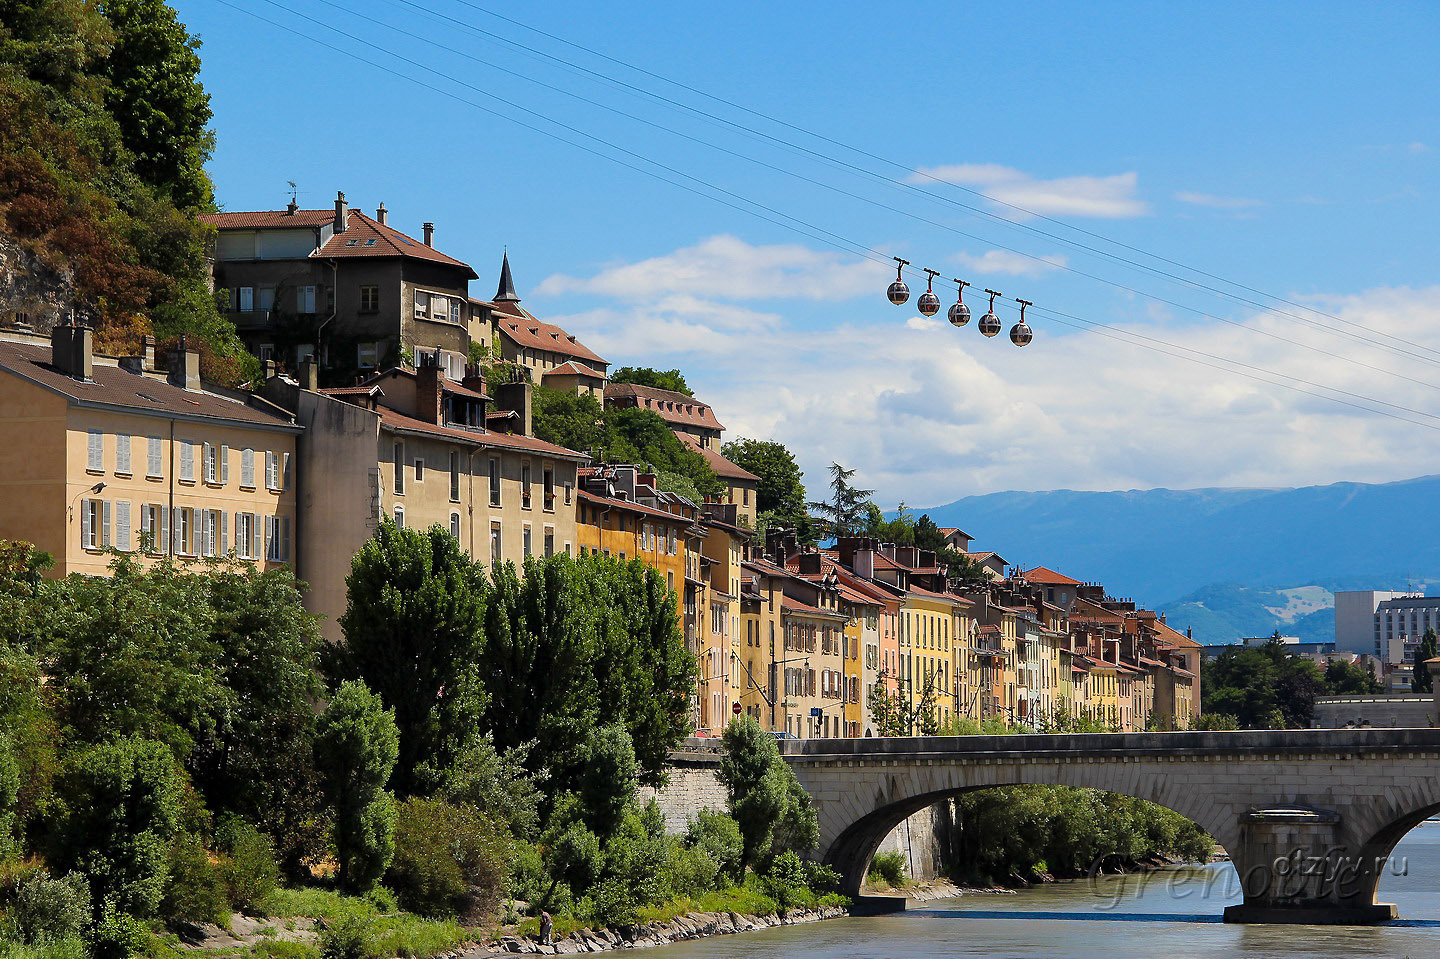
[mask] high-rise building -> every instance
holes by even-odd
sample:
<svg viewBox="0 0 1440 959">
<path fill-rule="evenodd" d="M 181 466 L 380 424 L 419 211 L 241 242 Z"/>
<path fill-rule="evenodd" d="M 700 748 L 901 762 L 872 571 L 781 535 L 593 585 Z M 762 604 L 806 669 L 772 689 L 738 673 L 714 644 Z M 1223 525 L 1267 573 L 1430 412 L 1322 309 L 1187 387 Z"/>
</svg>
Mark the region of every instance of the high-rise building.
<svg viewBox="0 0 1440 959">
<path fill-rule="evenodd" d="M 1406 593 L 1372 590 L 1357 590 L 1353 591 L 1336 591 L 1335 596 L 1335 646 L 1337 650 L 1379 656 L 1384 653 L 1383 642 L 1376 616 L 1377 609 L 1385 602 L 1406 597 Z"/>
</svg>

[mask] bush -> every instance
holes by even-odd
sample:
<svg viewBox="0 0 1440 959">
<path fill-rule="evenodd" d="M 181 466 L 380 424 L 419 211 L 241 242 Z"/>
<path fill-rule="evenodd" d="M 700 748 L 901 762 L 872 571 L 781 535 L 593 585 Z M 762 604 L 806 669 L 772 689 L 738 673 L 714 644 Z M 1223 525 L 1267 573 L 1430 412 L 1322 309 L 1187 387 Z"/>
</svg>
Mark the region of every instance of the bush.
<svg viewBox="0 0 1440 959">
<path fill-rule="evenodd" d="M 827 865 L 812 861 L 808 861 L 804 863 L 806 870 L 806 885 L 813 891 L 818 894 L 838 892 L 842 883 L 842 877 L 838 871 Z"/>
<path fill-rule="evenodd" d="M 173 841 L 167 862 L 168 878 L 158 914 L 169 924 L 190 923 L 213 923 L 223 926 L 227 924 L 228 902 L 225 885 L 219 869 L 211 864 L 209 855 L 196 836 L 184 833 Z"/>
<path fill-rule="evenodd" d="M 794 852 L 788 850 L 775 858 L 765 876 L 765 885 L 770 894 L 783 910 L 803 903 L 810 898 L 806 884 L 807 874 L 804 864 Z"/>
<path fill-rule="evenodd" d="M 4 920 L 0 925 L 0 936 L 32 946 L 52 944 L 79 939 L 90 920 L 90 900 L 88 888 L 83 877 L 74 873 L 58 879 L 54 878 L 42 867 L 28 868 L 5 885 L 3 901 Z"/>
<path fill-rule="evenodd" d="M 320 959 L 371 959 L 376 954 L 371 941 L 372 920 L 366 917 L 351 915 L 345 915 L 327 923 L 319 938 Z"/>
<path fill-rule="evenodd" d="M 873 885 L 884 885 L 894 888 L 903 887 L 908 881 L 905 857 L 899 852 L 878 853 L 873 859 L 866 880 Z"/>
<path fill-rule="evenodd" d="M 433 918 L 459 918 L 476 923 L 495 910 L 504 889 L 507 851 L 505 839 L 493 823 L 476 810 L 435 800 L 413 799 L 400 805 L 396 833 L 396 852 L 389 874 L 394 892 L 405 909 Z"/>
<path fill-rule="evenodd" d="M 217 837 L 219 845 L 231 857 L 223 871 L 229 903 L 235 908 L 253 912 L 257 911 L 276 889 L 279 873 L 273 841 L 253 826 L 233 817 L 221 825 Z"/>
<path fill-rule="evenodd" d="M 720 865 L 704 849 L 677 843 L 670 843 L 662 876 L 670 896 L 694 896 L 717 887 L 722 873 Z"/>
<path fill-rule="evenodd" d="M 686 836 L 687 844 L 706 853 L 726 875 L 736 879 L 740 877 L 743 858 L 743 842 L 739 826 L 734 818 L 722 813 L 703 810 L 690 822 Z"/>
<path fill-rule="evenodd" d="M 144 924 L 128 914 L 114 908 L 113 903 L 107 902 L 102 908 L 101 918 L 89 938 L 89 954 L 92 959 L 128 959 L 141 953 L 152 938 Z"/>
</svg>

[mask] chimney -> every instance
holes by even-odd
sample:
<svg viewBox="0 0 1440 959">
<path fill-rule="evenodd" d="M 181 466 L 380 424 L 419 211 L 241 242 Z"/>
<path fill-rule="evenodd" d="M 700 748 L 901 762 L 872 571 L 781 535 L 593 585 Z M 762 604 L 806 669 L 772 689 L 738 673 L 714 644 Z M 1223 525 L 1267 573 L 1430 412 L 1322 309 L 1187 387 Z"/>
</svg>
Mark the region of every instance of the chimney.
<svg viewBox="0 0 1440 959">
<path fill-rule="evenodd" d="M 417 356 L 416 381 L 416 418 L 425 422 L 436 425 L 443 425 L 443 392 L 440 375 L 439 362 L 439 348 L 432 353 L 422 353 Z"/>
<path fill-rule="evenodd" d="M 376 221 L 381 225 L 388 225 L 388 212 L 383 202 L 382 201 L 376 212 Z"/>
<path fill-rule="evenodd" d="M 486 382 L 480 371 L 479 363 L 466 363 L 462 385 L 466 388 L 482 394 L 485 394 Z"/>
<path fill-rule="evenodd" d="M 343 192 L 337 192 L 337 198 L 335 202 L 335 212 L 333 229 L 336 234 L 343 233 L 348 230 L 348 205 Z"/>
<path fill-rule="evenodd" d="M 143 335 L 141 341 L 141 349 L 140 354 L 143 371 L 154 372 L 158 369 L 157 354 L 157 342 L 155 337 L 151 335 Z"/>
<path fill-rule="evenodd" d="M 93 332 L 89 327 L 72 325 L 57 325 L 52 332 L 52 365 L 72 378 L 79 380 L 91 380 L 93 371 Z"/>
<path fill-rule="evenodd" d="M 199 352 L 189 350 L 186 337 L 182 333 L 177 350 L 172 351 L 169 358 L 168 380 L 170 384 L 182 389 L 191 391 L 200 390 Z"/>
<path fill-rule="evenodd" d="M 300 362 L 297 371 L 297 384 L 302 389 L 312 391 L 318 390 L 318 368 L 314 357 L 310 356 Z"/>
<path fill-rule="evenodd" d="M 295 215 L 298 209 L 298 202 L 292 197 L 287 206 L 286 215 Z"/>
<path fill-rule="evenodd" d="M 434 223 L 426 221 L 423 225 L 424 244 L 428 247 L 433 247 Z"/>
<path fill-rule="evenodd" d="M 267 382 L 276 375 L 276 362 L 272 359 L 266 359 L 261 361 L 261 383 Z"/>
<path fill-rule="evenodd" d="M 804 553 L 797 556 L 798 570 L 801 574 L 813 575 L 820 573 L 822 569 L 820 553 Z"/>
<path fill-rule="evenodd" d="M 527 379 L 522 379 L 516 382 L 497 384 L 494 389 L 494 404 L 497 411 L 513 411 L 519 416 L 519 422 L 515 431 L 527 436 L 533 435 L 532 405 L 533 393 L 533 384 Z"/>
</svg>

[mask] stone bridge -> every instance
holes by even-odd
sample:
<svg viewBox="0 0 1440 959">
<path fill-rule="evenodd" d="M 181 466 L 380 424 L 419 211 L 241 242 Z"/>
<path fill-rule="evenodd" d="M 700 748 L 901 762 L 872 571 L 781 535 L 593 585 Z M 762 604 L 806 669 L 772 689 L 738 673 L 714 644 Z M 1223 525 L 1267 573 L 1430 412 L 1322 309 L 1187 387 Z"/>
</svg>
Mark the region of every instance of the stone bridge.
<svg viewBox="0 0 1440 959">
<path fill-rule="evenodd" d="M 1019 784 L 1040 784 L 1098 788 L 1147 800 L 1180 812 L 1207 830 L 1229 853 L 1240 878 L 1245 900 L 1226 909 L 1225 921 L 1360 924 L 1395 918 L 1395 907 L 1376 903 L 1376 890 L 1389 853 L 1406 832 L 1440 810 L 1440 728 L 1370 729 L 829 739 L 782 742 L 782 753 L 816 803 L 820 827 L 820 857 L 843 873 L 849 894 L 857 895 L 879 843 L 901 819 L 940 801 L 974 789 Z"/>
</svg>

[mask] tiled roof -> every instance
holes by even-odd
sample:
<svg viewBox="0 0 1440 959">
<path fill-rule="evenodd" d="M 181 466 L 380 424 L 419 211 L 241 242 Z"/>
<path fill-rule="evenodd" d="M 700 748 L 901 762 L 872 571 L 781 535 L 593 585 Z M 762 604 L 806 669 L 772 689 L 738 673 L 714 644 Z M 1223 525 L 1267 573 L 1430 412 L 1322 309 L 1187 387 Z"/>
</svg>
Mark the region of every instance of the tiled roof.
<svg viewBox="0 0 1440 959">
<path fill-rule="evenodd" d="M 346 387 L 325 388 L 318 391 L 327 395 L 338 396 L 350 396 L 359 395 L 370 396 L 385 395 L 379 384 L 368 384 Z"/>
<path fill-rule="evenodd" d="M 605 380 L 605 375 L 578 361 L 571 360 L 557 366 L 545 372 L 542 378 L 554 375 L 578 375 Z"/>
<path fill-rule="evenodd" d="M 1041 566 L 1028 571 L 1023 574 L 1024 578 L 1033 583 L 1049 585 L 1083 585 L 1081 582 L 1045 567 Z"/>
<path fill-rule="evenodd" d="M 315 228 L 334 221 L 334 209 L 326 210 L 297 210 L 292 213 L 284 210 L 270 211 L 228 212 L 202 215 L 197 218 L 201 221 L 222 230 L 231 229 L 252 229 Z"/>
<path fill-rule="evenodd" d="M 1164 622 L 1157 620 L 1153 625 L 1161 639 L 1173 646 L 1180 648 L 1198 648 L 1202 645 Z"/>
<path fill-rule="evenodd" d="M 966 552 L 962 554 L 976 562 L 985 563 L 988 559 L 992 558 L 1003 566 L 1008 565 L 1004 559 L 999 554 L 992 551 L 983 551 L 979 552 Z"/>
<path fill-rule="evenodd" d="M 512 434 L 473 430 L 460 427 L 435 425 L 406 415 L 382 405 L 379 409 L 382 426 L 397 430 L 430 435 L 483 448 L 506 448 L 571 459 L 588 460 L 586 455 L 531 437 Z"/>
<path fill-rule="evenodd" d="M 701 446 L 698 439 L 692 434 L 678 431 L 674 434 L 686 445 L 700 454 L 707 462 L 717 475 L 724 478 L 746 481 L 760 482 L 758 476 L 743 469 L 715 451 Z"/>
<path fill-rule="evenodd" d="M 559 326 L 541 321 L 515 303 L 503 302 L 499 303 L 485 303 L 493 310 L 496 327 L 500 333 L 520 347 L 553 352 L 598 364 L 608 364 L 607 360 L 588 348 L 575 337 Z"/>
<path fill-rule="evenodd" d="M 584 490 L 577 490 L 577 496 L 582 500 L 608 508 L 620 509 L 629 512 L 651 516 L 682 524 L 688 525 L 693 522 L 689 518 L 652 507 L 625 500 L 603 496 Z"/>
<path fill-rule="evenodd" d="M 785 595 L 782 599 L 782 606 L 785 611 L 810 615 L 818 615 L 845 619 L 844 615 L 832 610 L 828 610 L 807 604 Z"/>
<path fill-rule="evenodd" d="M 696 426 L 723 431 L 724 429 L 709 406 L 686 394 L 637 384 L 612 382 L 606 387 L 605 394 L 607 401 L 617 398 L 634 399 L 637 407 L 655 412 L 669 423 Z"/>
<path fill-rule="evenodd" d="M 322 247 L 309 255 L 316 258 L 389 257 L 404 257 L 437 263 L 463 269 L 471 280 L 479 278 L 468 264 L 448 256 L 397 230 L 355 210 L 350 210 L 347 219 L 347 231 L 333 234 Z M 209 214 L 200 217 L 201 221 L 216 226 L 219 230 L 254 229 L 317 228 L 334 221 L 334 210 L 297 210 L 294 215 L 282 210 Z"/>
<path fill-rule="evenodd" d="M 92 381 L 79 381 L 50 365 L 52 351 L 48 345 L 0 341 L 0 367 L 81 404 L 111 407 L 134 413 L 168 416 L 173 415 L 300 431 L 291 418 L 265 412 L 224 396 L 202 391 L 181 389 L 162 380 L 130 372 L 118 366 L 104 365 L 98 358 L 93 364 Z"/>
</svg>

